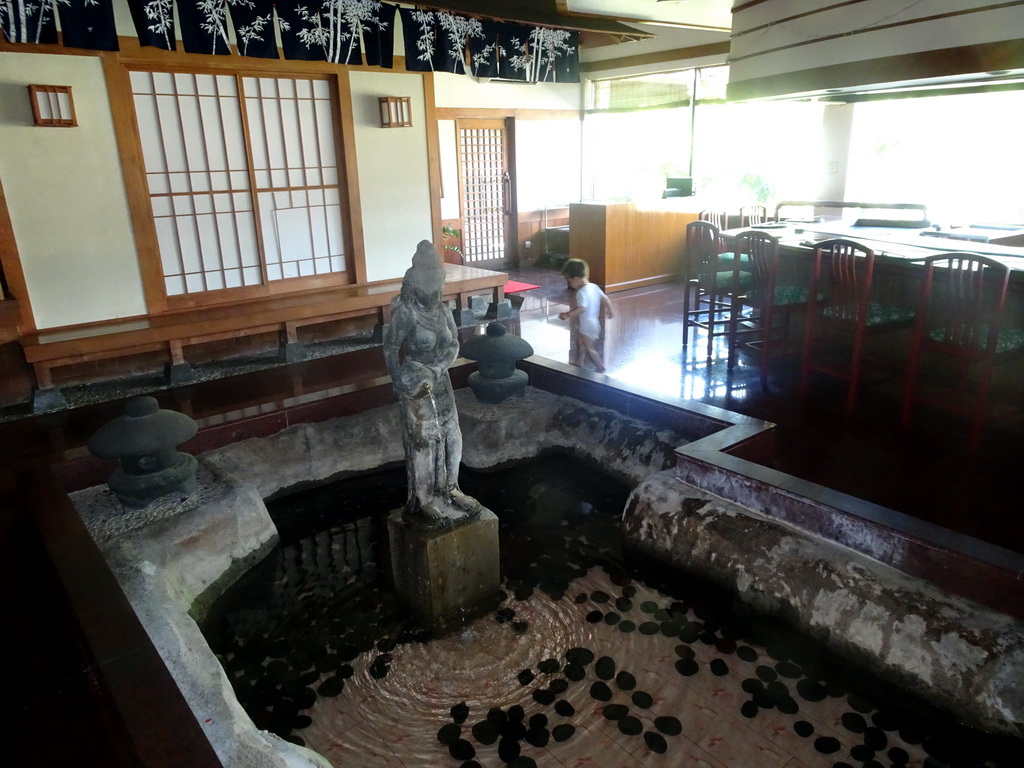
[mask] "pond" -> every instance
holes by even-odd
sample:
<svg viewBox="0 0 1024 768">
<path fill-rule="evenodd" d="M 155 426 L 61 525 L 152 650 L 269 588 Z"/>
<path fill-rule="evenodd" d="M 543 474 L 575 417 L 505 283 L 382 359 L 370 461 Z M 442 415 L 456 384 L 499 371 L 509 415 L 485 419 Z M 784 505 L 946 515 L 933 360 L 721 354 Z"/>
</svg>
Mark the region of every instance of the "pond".
<svg viewBox="0 0 1024 768">
<path fill-rule="evenodd" d="M 315 750 L 336 766 L 616 765 L 763 768 L 790 766 L 1016 766 L 1020 763 L 1021 742 L 974 732 L 773 622 L 763 620 L 716 587 L 638 561 L 623 549 L 618 525 L 630 488 L 587 461 L 553 452 L 524 464 L 489 472 L 462 471 L 462 487 L 499 516 L 502 592 L 487 615 L 442 638 L 432 638 L 390 592 L 386 516 L 405 500 L 405 468 L 381 471 L 289 495 L 267 504 L 281 535 L 276 548 L 218 600 L 203 631 L 230 679 L 238 700 L 258 727 Z"/>
</svg>

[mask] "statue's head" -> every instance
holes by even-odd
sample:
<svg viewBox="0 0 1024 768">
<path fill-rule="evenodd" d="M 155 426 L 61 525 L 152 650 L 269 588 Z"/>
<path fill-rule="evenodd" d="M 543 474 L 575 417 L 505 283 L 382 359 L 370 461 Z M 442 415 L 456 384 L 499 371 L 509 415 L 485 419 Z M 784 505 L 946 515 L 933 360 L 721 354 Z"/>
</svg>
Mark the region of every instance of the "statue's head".
<svg viewBox="0 0 1024 768">
<path fill-rule="evenodd" d="M 424 239 L 418 245 L 412 260 L 412 266 L 406 271 L 403 283 L 403 288 L 410 295 L 425 298 L 440 300 L 445 280 L 445 270 L 439 255 L 430 241 Z"/>
</svg>

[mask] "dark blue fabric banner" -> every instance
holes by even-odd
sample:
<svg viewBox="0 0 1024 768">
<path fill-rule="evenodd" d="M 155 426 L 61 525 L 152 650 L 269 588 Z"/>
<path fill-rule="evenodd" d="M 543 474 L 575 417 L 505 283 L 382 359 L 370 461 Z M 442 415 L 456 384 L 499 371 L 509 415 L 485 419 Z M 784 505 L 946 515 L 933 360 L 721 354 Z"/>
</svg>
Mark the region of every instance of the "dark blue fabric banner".
<svg viewBox="0 0 1024 768">
<path fill-rule="evenodd" d="M 177 0 L 177 4 L 181 37 L 185 52 L 215 55 L 226 55 L 231 53 L 227 29 L 226 9 L 228 0 Z"/>
<path fill-rule="evenodd" d="M 112 0 L 64 0 L 57 4 L 57 10 L 61 23 L 63 46 L 86 49 L 111 51 L 119 49 L 113 11 Z"/>
<path fill-rule="evenodd" d="M 495 44 L 498 55 L 498 77 L 505 79 L 527 81 L 530 69 L 529 43 L 531 32 L 534 28 L 529 25 L 507 22 L 499 25 L 498 35 Z"/>
<path fill-rule="evenodd" d="M 362 38 L 365 49 L 365 64 L 378 66 L 388 69 L 393 68 L 394 54 L 395 22 L 398 7 L 390 4 L 381 3 L 373 18 L 363 22 L 362 30 Z"/>
<path fill-rule="evenodd" d="M 410 71 L 434 71 L 437 55 L 437 33 L 435 16 L 434 12 L 407 8 L 399 8 L 403 31 L 403 39 L 405 50 L 405 70 Z"/>
<path fill-rule="evenodd" d="M 0 19 L 6 39 L 12 43 L 39 43 L 52 44 L 57 42 L 57 35 L 52 3 L 48 0 L 4 0 L 0 5 Z"/>
<path fill-rule="evenodd" d="M 470 72 L 473 76 L 492 78 L 498 76 L 498 63 L 499 55 L 498 42 L 499 32 L 503 24 L 495 21 L 482 21 L 482 36 L 469 38 L 470 62 Z"/>
<path fill-rule="evenodd" d="M 560 29 L 544 28 L 537 27 L 531 38 L 531 49 L 532 59 L 536 64 L 531 81 L 542 82 L 580 82 L 578 32 Z"/>
<path fill-rule="evenodd" d="M 176 50 L 175 28 L 173 16 L 172 0 L 127 0 L 139 40 L 140 45 L 161 48 L 167 50 Z"/>
<path fill-rule="evenodd" d="M 472 40 L 483 40 L 484 28 L 480 20 L 441 11 L 435 12 L 436 36 L 438 47 L 438 55 L 435 59 L 436 70 L 458 74 L 468 74 L 470 70 L 467 65 Z"/>
<path fill-rule="evenodd" d="M 362 59 L 359 34 L 363 19 L 372 17 L 373 4 L 356 0 L 324 0 L 320 2 L 304 0 L 281 0 L 274 5 L 278 17 L 284 54 L 286 59 L 326 61 L 345 64 L 362 64 Z"/>
<path fill-rule="evenodd" d="M 243 2 L 235 2 L 230 5 L 230 16 L 236 39 L 237 50 L 240 56 L 274 59 L 279 58 L 274 29 L 274 0 L 247 0 Z"/>
</svg>

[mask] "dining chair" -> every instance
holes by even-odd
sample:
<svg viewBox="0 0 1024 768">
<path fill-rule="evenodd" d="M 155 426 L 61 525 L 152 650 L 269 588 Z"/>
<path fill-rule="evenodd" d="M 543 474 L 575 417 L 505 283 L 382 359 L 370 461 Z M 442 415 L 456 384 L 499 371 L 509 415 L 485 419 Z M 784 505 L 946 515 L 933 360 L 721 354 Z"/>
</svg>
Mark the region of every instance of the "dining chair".
<svg viewBox="0 0 1024 768">
<path fill-rule="evenodd" d="M 690 328 L 703 329 L 707 335 L 707 356 L 710 361 L 713 355 L 715 339 L 728 334 L 731 314 L 737 307 L 735 297 L 750 286 L 752 281 L 750 273 L 736 269 L 720 270 L 718 258 L 724 247 L 719 228 L 707 221 L 700 220 L 688 223 L 686 231 L 685 281 L 688 289 L 684 292 L 683 316 L 684 320 L 683 348 L 687 348 Z"/>
<path fill-rule="evenodd" d="M 728 229 L 729 217 L 728 212 L 718 209 L 703 209 L 698 216 L 699 220 L 706 221 L 716 226 L 719 230 Z"/>
<path fill-rule="evenodd" d="M 844 409 L 849 413 L 855 409 L 861 384 L 864 363 L 865 341 L 868 336 L 910 327 L 914 317 L 913 310 L 893 304 L 872 300 L 872 282 L 874 273 L 875 255 L 872 249 L 858 242 L 840 238 L 818 242 L 814 251 L 811 279 L 808 291 L 804 346 L 801 369 L 800 393 L 805 396 L 809 391 L 811 372 L 822 373 L 848 382 Z"/>
<path fill-rule="evenodd" d="M 1024 350 L 1024 329 L 1003 326 L 1010 271 L 1003 263 L 977 254 L 954 252 L 934 255 L 923 261 L 924 271 L 904 387 L 901 423 L 904 429 L 909 427 L 916 404 L 921 403 L 970 418 L 968 449 L 973 452 L 979 447 L 983 421 L 990 405 L 994 366 L 1021 355 Z M 952 361 L 952 372 L 937 365 L 929 368 L 927 377 L 920 376 L 925 353 L 933 364 L 943 360 Z"/>
<path fill-rule="evenodd" d="M 727 211 L 716 209 L 704 209 L 698 216 L 699 220 L 710 222 L 716 226 L 720 230 L 728 229 L 729 215 Z M 723 240 L 723 247 L 720 251 L 717 258 L 719 271 L 731 271 L 734 258 L 733 252 L 726 249 Z M 745 256 L 743 261 L 746 262 Z"/>
<path fill-rule="evenodd" d="M 779 354 L 783 356 L 787 352 L 792 313 L 807 307 L 808 287 L 780 281 L 780 258 L 778 238 L 766 232 L 758 230 L 747 230 L 736 234 L 733 248 L 738 260 L 745 256 L 748 260 L 739 262 L 739 267 L 750 273 L 749 287 L 738 296 L 739 310 L 731 313 L 730 348 L 729 369 L 734 366 L 737 351 L 745 347 L 758 353 L 762 391 L 768 391 L 768 373 L 773 357 Z"/>
<path fill-rule="evenodd" d="M 740 226 L 744 228 L 749 228 L 755 225 L 764 224 L 767 220 L 767 209 L 765 205 L 761 204 L 752 204 L 740 208 Z"/>
</svg>

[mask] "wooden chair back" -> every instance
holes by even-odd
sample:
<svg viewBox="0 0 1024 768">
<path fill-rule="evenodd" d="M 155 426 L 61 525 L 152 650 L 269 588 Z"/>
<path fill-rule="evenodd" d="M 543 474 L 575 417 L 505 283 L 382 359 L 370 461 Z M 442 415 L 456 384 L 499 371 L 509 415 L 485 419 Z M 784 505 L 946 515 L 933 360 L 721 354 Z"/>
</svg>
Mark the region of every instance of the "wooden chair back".
<svg viewBox="0 0 1024 768">
<path fill-rule="evenodd" d="M 953 252 L 934 255 L 924 260 L 924 273 L 905 380 L 901 423 L 904 428 L 909 427 L 914 405 L 924 399 L 933 406 L 971 418 L 968 450 L 975 451 L 980 443 L 982 423 L 989 407 L 993 368 L 1002 358 L 1024 353 L 1024 331 L 1002 328 L 1010 273 L 1007 266 L 993 259 L 972 253 Z M 925 351 L 952 359 L 961 373 L 936 393 L 920 391 L 918 383 L 922 356 Z M 975 376 L 972 384 L 969 374 L 973 368 Z"/>
<path fill-rule="evenodd" d="M 830 319 L 834 321 L 858 324 L 866 323 L 874 265 L 874 250 L 858 242 L 844 239 L 832 239 L 818 243 L 815 249 L 809 294 L 812 305 L 821 302 L 827 308 Z"/>
<path fill-rule="evenodd" d="M 689 279 L 696 279 L 703 282 L 712 274 L 716 265 L 717 254 L 721 251 L 721 241 L 720 228 L 707 220 L 698 220 L 687 225 L 686 234 L 686 249 L 688 269 L 687 275 Z"/>
<path fill-rule="evenodd" d="M 765 205 L 759 204 L 755 204 L 742 207 L 740 213 L 741 227 L 748 228 L 757 225 L 764 224 L 767 220 L 767 210 Z"/>
<path fill-rule="evenodd" d="M 1007 266 L 990 258 L 970 253 L 944 253 L 924 259 L 925 276 L 922 285 L 913 342 L 943 348 L 951 354 L 977 358 L 995 355 L 1003 319 L 1010 271 Z"/>
<path fill-rule="evenodd" d="M 722 210 L 706 209 L 700 212 L 699 217 L 701 221 L 709 222 L 720 230 L 728 228 L 728 213 Z"/>
<path fill-rule="evenodd" d="M 736 235 L 733 250 L 738 265 L 743 254 L 748 257 L 747 263 L 742 266 L 743 271 L 751 272 L 753 285 L 747 291 L 749 303 L 764 307 L 772 305 L 779 261 L 779 240 L 766 232 L 755 230 L 746 230 Z"/>
</svg>

